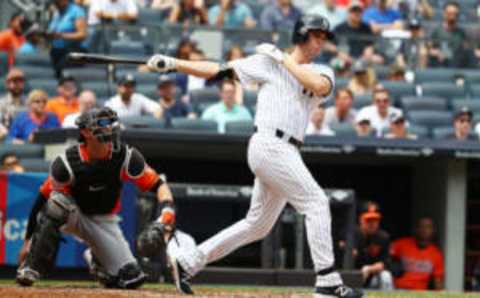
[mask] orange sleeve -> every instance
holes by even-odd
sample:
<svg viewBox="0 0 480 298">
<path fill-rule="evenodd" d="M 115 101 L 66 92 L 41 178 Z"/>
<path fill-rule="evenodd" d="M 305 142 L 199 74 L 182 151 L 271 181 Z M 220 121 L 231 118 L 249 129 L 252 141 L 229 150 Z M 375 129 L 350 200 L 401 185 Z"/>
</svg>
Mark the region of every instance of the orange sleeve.
<svg viewBox="0 0 480 298">
<path fill-rule="evenodd" d="M 390 254 L 391 256 L 396 258 L 400 258 L 401 255 L 400 250 L 401 252 L 400 244 L 401 244 L 400 240 L 395 240 L 397 241 L 393 241 L 390 246 Z"/>
<path fill-rule="evenodd" d="M 49 198 L 52 191 L 61 192 L 61 193 L 70 194 L 70 186 L 68 185 L 61 185 L 55 182 L 51 176 L 48 176 L 48 177 L 41 186 L 40 189 L 40 193 L 47 199 Z"/>
<path fill-rule="evenodd" d="M 133 177 L 128 176 L 126 170 L 122 169 L 121 173 L 121 177 L 122 181 L 130 181 L 132 182 L 143 192 L 150 190 L 158 181 L 160 178 L 156 171 L 149 166 L 145 164 L 145 168 L 142 174 L 138 177 L 133 178 Z"/>
<path fill-rule="evenodd" d="M 444 266 L 443 257 L 442 253 L 438 250 L 436 250 L 436 253 L 432 254 L 433 256 L 433 264 L 434 266 L 432 275 L 435 277 L 438 277 L 443 278 L 444 274 Z"/>
<path fill-rule="evenodd" d="M 0 33 L 0 51 L 10 52 L 12 51 L 11 42 L 11 35 L 10 35 L 8 30 L 6 30 L 1 32 Z"/>
</svg>

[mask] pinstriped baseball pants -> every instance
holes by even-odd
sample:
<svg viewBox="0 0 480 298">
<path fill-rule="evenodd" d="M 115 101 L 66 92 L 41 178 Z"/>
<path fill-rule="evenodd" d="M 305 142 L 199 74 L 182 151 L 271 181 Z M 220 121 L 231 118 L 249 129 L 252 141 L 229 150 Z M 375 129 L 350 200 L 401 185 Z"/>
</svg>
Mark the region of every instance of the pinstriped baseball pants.
<svg viewBox="0 0 480 298">
<path fill-rule="evenodd" d="M 248 153 L 248 163 L 250 168 L 256 176 L 250 208 L 244 219 L 225 229 L 203 243 L 198 248 L 206 259 L 201 262 L 193 262 L 202 265 L 216 261 L 240 247 L 257 240 L 264 238 L 272 228 L 288 201 L 295 209 L 306 217 L 306 223 L 307 236 L 315 271 L 321 270 L 332 266 L 334 262 L 331 233 L 331 217 L 328 199 L 305 165 L 297 148 L 283 140 L 276 138 L 273 131 L 261 130 L 250 138 Z M 329 286 L 342 284 L 341 276 L 335 272 L 324 276 L 318 276 L 316 286 Z M 202 268 L 195 268 L 197 272 Z"/>
</svg>

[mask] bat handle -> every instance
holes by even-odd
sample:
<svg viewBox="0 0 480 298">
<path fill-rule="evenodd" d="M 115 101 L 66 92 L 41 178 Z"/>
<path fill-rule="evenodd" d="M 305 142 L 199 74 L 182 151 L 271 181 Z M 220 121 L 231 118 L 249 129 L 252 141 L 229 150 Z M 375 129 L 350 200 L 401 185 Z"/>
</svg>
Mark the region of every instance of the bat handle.
<svg viewBox="0 0 480 298">
<path fill-rule="evenodd" d="M 161 60 L 157 62 L 157 67 L 160 68 L 164 68 L 165 66 L 165 61 Z"/>
</svg>

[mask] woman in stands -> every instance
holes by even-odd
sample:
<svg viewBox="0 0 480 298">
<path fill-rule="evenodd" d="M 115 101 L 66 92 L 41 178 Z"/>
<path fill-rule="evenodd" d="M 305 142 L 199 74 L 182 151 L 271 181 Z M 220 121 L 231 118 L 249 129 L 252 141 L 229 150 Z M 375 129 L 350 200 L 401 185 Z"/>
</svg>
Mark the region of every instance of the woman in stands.
<svg viewBox="0 0 480 298">
<path fill-rule="evenodd" d="M 207 12 L 203 4 L 198 5 L 195 0 L 182 0 L 173 7 L 169 16 L 169 22 L 173 23 L 180 24 L 187 26 L 192 25 L 202 25 L 207 24 L 208 20 Z"/>
</svg>

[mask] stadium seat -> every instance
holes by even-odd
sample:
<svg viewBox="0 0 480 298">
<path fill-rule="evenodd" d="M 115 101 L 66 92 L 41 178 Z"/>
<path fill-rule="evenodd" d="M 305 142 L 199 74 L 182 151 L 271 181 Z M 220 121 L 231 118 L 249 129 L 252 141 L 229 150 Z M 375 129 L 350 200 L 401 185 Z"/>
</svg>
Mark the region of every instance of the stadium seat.
<svg viewBox="0 0 480 298">
<path fill-rule="evenodd" d="M 172 121 L 172 125 L 171 129 L 175 130 L 190 131 L 216 132 L 218 131 L 218 124 L 214 121 L 205 120 L 199 119 L 177 118 L 173 118 Z"/>
<path fill-rule="evenodd" d="M 434 139 L 445 139 L 454 135 L 454 128 L 451 126 L 447 126 L 443 127 L 438 127 L 433 129 L 433 131 L 432 135 Z"/>
<path fill-rule="evenodd" d="M 429 128 L 437 127 L 442 126 L 451 126 L 453 118 L 452 112 L 448 111 L 412 111 L 408 113 L 408 118 L 412 124 L 417 125 L 425 126 Z"/>
<path fill-rule="evenodd" d="M 480 97 L 480 84 L 475 84 L 471 86 L 471 90 L 472 96 L 476 97 Z"/>
<path fill-rule="evenodd" d="M 116 92 L 115 88 L 111 87 L 107 81 L 89 81 L 91 82 L 86 82 L 82 83 L 82 86 L 83 90 L 87 90 L 87 89 L 92 91 L 96 94 L 97 98 L 108 98 L 113 95 L 117 93 Z"/>
<path fill-rule="evenodd" d="M 159 96 L 158 94 L 157 85 L 153 84 L 138 84 L 136 87 L 136 92 L 144 95 L 149 98 L 153 100 L 157 100 Z"/>
<path fill-rule="evenodd" d="M 20 163 L 24 168 L 26 172 L 41 172 L 48 173 L 50 169 L 50 161 L 45 160 L 42 158 L 22 158 L 21 160 L 20 158 Z"/>
<path fill-rule="evenodd" d="M 420 69 L 415 72 L 415 81 L 417 84 L 421 84 L 429 82 L 452 82 L 456 75 L 460 72 L 456 69 L 452 68 L 428 68 L 424 69 Z"/>
<path fill-rule="evenodd" d="M 353 107 L 356 109 L 360 109 L 364 107 L 372 104 L 372 95 L 370 94 L 365 94 L 367 95 L 355 96 L 353 103 Z"/>
<path fill-rule="evenodd" d="M 103 68 L 97 67 L 79 67 L 77 68 L 68 68 L 63 70 L 63 75 L 68 74 L 72 76 L 76 79 L 78 83 L 82 85 L 84 83 L 82 82 L 91 81 L 107 81 L 108 79 L 108 75 L 107 70 L 104 66 Z"/>
<path fill-rule="evenodd" d="M 27 81 L 33 79 L 43 79 L 50 78 L 54 79 L 55 77 L 54 72 L 52 67 L 31 66 L 22 66 L 20 67 L 19 67 L 24 73 L 26 77 Z"/>
<path fill-rule="evenodd" d="M 201 116 L 204 111 L 209 107 L 212 105 L 213 105 L 217 102 L 201 102 L 199 103 L 194 103 L 193 106 L 194 111 L 197 115 Z M 248 109 L 248 106 L 247 107 Z"/>
<path fill-rule="evenodd" d="M 144 56 L 147 54 L 146 52 L 144 43 L 140 41 L 126 40 L 116 40 L 110 42 L 110 53 L 115 55 L 134 56 Z"/>
<path fill-rule="evenodd" d="M 397 101 L 401 98 L 407 96 L 414 96 L 416 93 L 416 89 L 415 85 L 404 81 L 380 81 L 380 85 L 381 83 L 389 92 L 393 99 L 393 100 Z"/>
<path fill-rule="evenodd" d="M 51 60 L 49 55 L 41 54 L 29 54 L 25 55 L 16 55 L 14 65 L 17 67 L 31 66 L 42 67 L 51 68 Z"/>
<path fill-rule="evenodd" d="M 142 115 L 144 116 L 139 116 L 123 117 L 120 119 L 120 123 L 124 125 L 127 129 L 130 128 L 158 128 L 162 129 L 165 128 L 165 120 L 163 119 L 158 119 L 152 116 Z"/>
<path fill-rule="evenodd" d="M 467 107 L 475 114 L 480 112 L 480 100 L 462 99 L 464 100 L 456 99 L 458 100 L 453 100 L 451 104 L 452 104 L 452 110 L 455 111 L 459 110 L 463 107 Z"/>
<path fill-rule="evenodd" d="M 56 96 L 57 94 L 57 90 L 58 84 L 57 80 L 53 79 L 54 78 L 48 79 L 49 78 L 43 79 L 38 78 L 40 79 L 32 79 L 27 81 L 28 89 L 30 91 L 36 89 L 40 89 L 45 91 L 51 97 Z"/>
<path fill-rule="evenodd" d="M 38 158 L 43 159 L 45 151 L 43 146 L 38 144 L 31 144 L 29 143 L 20 145 L 4 143 L 0 147 L 0 156 L 8 152 L 14 152 L 17 156 L 17 157 L 21 159 L 24 158 Z"/>
<path fill-rule="evenodd" d="M 4 76 L 8 71 L 9 66 L 8 65 L 8 54 L 4 52 L 0 52 L 0 76 Z M 2 84 L 4 83 L 2 82 L 1 82 Z"/>
<path fill-rule="evenodd" d="M 478 70 L 466 70 L 464 73 L 464 75 L 468 83 L 473 85 L 478 84 L 480 83 L 480 71 Z"/>
<path fill-rule="evenodd" d="M 272 32 L 260 29 L 254 30 L 242 28 L 223 28 L 223 49 L 225 50 L 229 49 L 234 44 L 241 45 L 245 52 L 254 52 L 255 46 L 262 43 L 272 43 Z"/>
<path fill-rule="evenodd" d="M 336 89 L 344 88 L 347 87 L 350 80 L 350 78 L 344 77 L 338 77 L 336 78 L 335 79 L 335 85 Z"/>
<path fill-rule="evenodd" d="M 159 75 L 158 73 L 148 72 L 132 72 L 128 70 L 122 69 L 124 70 L 117 71 L 115 75 L 116 79 L 117 80 L 122 77 L 128 73 L 132 73 L 134 77 L 137 82 L 137 84 L 157 84 L 159 79 Z"/>
<path fill-rule="evenodd" d="M 335 123 L 330 126 L 330 127 L 335 133 L 336 136 L 352 137 L 357 135 L 355 130 L 353 126 L 349 123 Z"/>
<path fill-rule="evenodd" d="M 416 135 L 420 139 L 428 138 L 429 136 L 429 131 L 427 127 L 415 125 L 409 125 L 408 128 L 408 132 Z"/>
<path fill-rule="evenodd" d="M 226 133 L 229 134 L 236 134 L 249 135 L 253 134 L 254 130 L 254 125 L 253 121 L 249 121 L 248 120 L 244 121 L 234 121 L 226 123 Z"/>
<path fill-rule="evenodd" d="M 163 21 L 165 19 L 165 15 L 164 11 L 154 9 L 146 8 L 140 8 L 139 11 L 138 24 L 143 25 L 160 25 Z"/>
<path fill-rule="evenodd" d="M 390 69 L 388 66 L 380 65 L 375 65 L 373 68 L 375 72 L 376 78 L 379 81 L 387 80 L 389 75 Z"/>
<path fill-rule="evenodd" d="M 250 91 L 246 90 L 248 91 L 244 91 L 244 96 L 243 101 L 245 105 L 255 105 L 257 101 L 257 99 L 258 93 L 254 91 Z"/>
<path fill-rule="evenodd" d="M 420 110 L 443 111 L 447 110 L 447 101 L 445 98 L 435 97 L 420 97 L 410 96 L 408 97 L 402 97 L 400 101 L 402 107 L 407 113 L 410 111 Z"/>
<path fill-rule="evenodd" d="M 192 104 L 201 103 L 208 103 L 217 102 L 219 99 L 219 92 L 218 88 L 214 87 L 206 87 L 208 88 L 194 90 L 190 92 L 190 101 Z"/>
<path fill-rule="evenodd" d="M 463 87 L 459 86 L 452 82 L 431 82 L 422 84 L 422 96 L 436 96 L 445 98 L 450 99 L 452 98 L 465 96 L 465 90 Z"/>
</svg>

